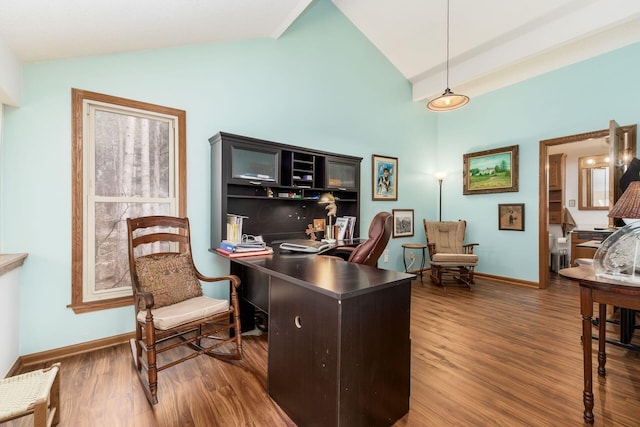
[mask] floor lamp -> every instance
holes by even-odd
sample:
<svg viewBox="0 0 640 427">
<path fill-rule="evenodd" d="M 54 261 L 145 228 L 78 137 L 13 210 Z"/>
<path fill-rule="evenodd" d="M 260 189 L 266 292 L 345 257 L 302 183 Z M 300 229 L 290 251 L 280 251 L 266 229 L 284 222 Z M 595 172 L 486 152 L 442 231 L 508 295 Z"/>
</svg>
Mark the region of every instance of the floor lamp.
<svg viewBox="0 0 640 427">
<path fill-rule="evenodd" d="M 446 172 L 435 172 L 434 177 L 438 180 L 439 188 L 439 212 L 438 221 L 442 221 L 442 190 L 442 184 L 446 176 Z"/>
</svg>

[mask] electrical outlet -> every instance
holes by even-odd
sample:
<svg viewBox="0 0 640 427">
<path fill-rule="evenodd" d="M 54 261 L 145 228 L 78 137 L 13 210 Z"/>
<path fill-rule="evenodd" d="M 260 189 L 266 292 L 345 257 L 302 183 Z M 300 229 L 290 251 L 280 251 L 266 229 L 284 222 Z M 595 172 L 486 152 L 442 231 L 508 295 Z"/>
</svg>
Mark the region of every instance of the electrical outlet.
<svg viewBox="0 0 640 427">
<path fill-rule="evenodd" d="M 383 262 L 387 263 L 389 259 L 389 253 L 388 249 L 385 249 L 383 253 Z"/>
</svg>

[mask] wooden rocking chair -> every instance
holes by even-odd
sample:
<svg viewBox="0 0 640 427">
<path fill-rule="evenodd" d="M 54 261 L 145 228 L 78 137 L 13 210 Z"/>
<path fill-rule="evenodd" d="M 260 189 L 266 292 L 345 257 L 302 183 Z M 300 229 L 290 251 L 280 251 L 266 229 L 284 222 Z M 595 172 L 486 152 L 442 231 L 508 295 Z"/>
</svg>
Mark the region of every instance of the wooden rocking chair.
<svg viewBox="0 0 640 427">
<path fill-rule="evenodd" d="M 157 372 L 200 355 L 205 354 L 224 360 L 237 360 L 242 358 L 241 333 L 237 290 L 241 281 L 235 276 L 205 277 L 195 268 L 191 254 L 189 219 L 163 216 L 151 216 L 127 219 L 129 247 L 129 263 L 132 282 L 136 321 L 135 339 L 130 340 L 134 363 L 149 402 L 157 404 Z M 230 300 L 209 298 L 203 295 L 200 281 L 207 282 L 217 282 L 226 287 L 225 281 L 230 282 Z M 163 353 L 187 345 L 195 351 L 179 357 L 159 356 Z"/>
</svg>

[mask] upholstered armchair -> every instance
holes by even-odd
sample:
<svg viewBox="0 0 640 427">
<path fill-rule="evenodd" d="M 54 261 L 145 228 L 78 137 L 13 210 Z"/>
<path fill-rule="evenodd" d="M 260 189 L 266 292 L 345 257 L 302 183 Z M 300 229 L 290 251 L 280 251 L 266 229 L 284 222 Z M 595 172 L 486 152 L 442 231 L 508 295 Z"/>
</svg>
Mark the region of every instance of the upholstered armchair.
<svg viewBox="0 0 640 427">
<path fill-rule="evenodd" d="M 466 227 L 466 221 L 429 221 L 423 220 L 430 260 L 430 277 L 433 283 L 443 287 L 443 276 L 448 273 L 459 283 L 470 287 L 474 282 L 474 269 L 478 262 L 478 255 L 472 252 L 477 243 L 465 244 L 464 242 Z"/>
</svg>

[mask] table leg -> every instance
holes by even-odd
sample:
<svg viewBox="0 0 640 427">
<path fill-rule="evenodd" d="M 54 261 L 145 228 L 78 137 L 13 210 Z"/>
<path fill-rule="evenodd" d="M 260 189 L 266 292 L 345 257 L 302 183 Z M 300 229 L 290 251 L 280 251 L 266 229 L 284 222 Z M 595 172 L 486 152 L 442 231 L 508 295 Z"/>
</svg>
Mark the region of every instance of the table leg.
<svg viewBox="0 0 640 427">
<path fill-rule="evenodd" d="M 606 352 L 605 348 L 606 344 L 606 304 L 601 303 L 599 306 L 599 315 L 600 319 L 599 326 L 599 335 L 598 340 L 599 344 L 598 349 L 598 374 L 602 376 L 606 376 L 606 371 L 605 367 L 606 361 Z"/>
<path fill-rule="evenodd" d="M 420 271 L 421 283 L 422 286 L 424 286 L 423 279 L 423 274 L 426 257 L 425 250 L 426 249 L 422 248 L 422 254 Z"/>
<path fill-rule="evenodd" d="M 407 272 L 406 255 L 406 248 L 403 247 L 403 257 L 404 271 Z"/>
<path fill-rule="evenodd" d="M 593 412 L 594 402 L 594 398 L 592 386 L 592 329 L 593 303 L 591 289 L 581 287 L 580 292 L 582 323 L 583 364 L 584 372 L 584 382 L 583 395 L 584 411 L 583 416 L 586 423 L 594 424 L 594 416 Z"/>
<path fill-rule="evenodd" d="M 631 309 L 624 308 L 620 308 L 620 341 L 625 344 L 630 344 L 633 337 L 634 332 L 635 328 L 635 311 Z"/>
</svg>

